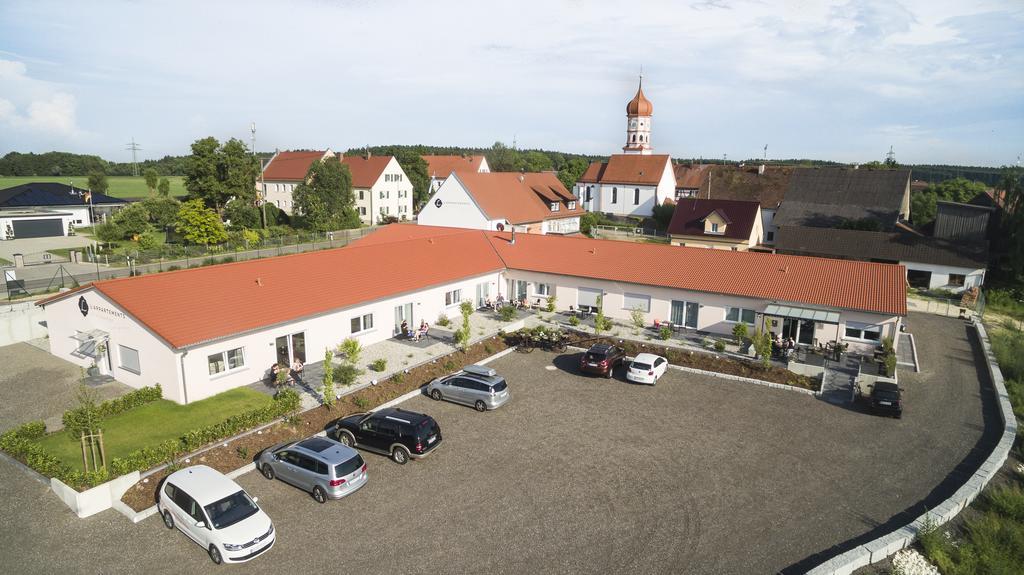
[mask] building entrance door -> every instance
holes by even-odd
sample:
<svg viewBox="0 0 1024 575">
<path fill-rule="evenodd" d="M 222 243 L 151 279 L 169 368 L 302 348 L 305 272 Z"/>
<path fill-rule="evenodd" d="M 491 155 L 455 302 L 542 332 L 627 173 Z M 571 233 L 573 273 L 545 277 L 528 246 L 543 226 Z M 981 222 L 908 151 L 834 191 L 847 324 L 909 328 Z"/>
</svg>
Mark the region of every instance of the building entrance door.
<svg viewBox="0 0 1024 575">
<path fill-rule="evenodd" d="M 304 338 L 304 332 L 283 336 L 276 338 L 276 352 L 278 364 L 284 366 L 290 366 L 296 358 L 304 364 L 306 362 Z"/>
<path fill-rule="evenodd" d="M 413 315 L 413 304 L 411 303 L 395 306 L 395 322 L 394 333 L 404 336 L 405 334 L 401 333 L 401 325 L 404 320 L 407 324 L 409 330 L 414 329 L 418 326 L 414 326 Z"/>
</svg>

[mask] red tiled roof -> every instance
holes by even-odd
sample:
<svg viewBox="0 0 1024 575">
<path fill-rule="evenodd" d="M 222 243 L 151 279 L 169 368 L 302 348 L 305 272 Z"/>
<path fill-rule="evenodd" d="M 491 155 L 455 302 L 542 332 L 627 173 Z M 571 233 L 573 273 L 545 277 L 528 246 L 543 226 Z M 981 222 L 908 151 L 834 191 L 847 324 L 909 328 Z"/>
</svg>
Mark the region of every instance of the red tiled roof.
<svg viewBox="0 0 1024 575">
<path fill-rule="evenodd" d="M 897 265 L 751 252 L 740 252 L 520 233 L 512 246 L 506 233 L 400 224 L 386 226 L 348 247 L 127 278 L 98 281 L 83 289 L 96 289 L 174 347 L 179 348 L 284 323 L 404 293 L 509 268 L 714 293 L 900 315 L 906 315 L 904 268 Z M 82 291 L 76 289 L 39 301 L 40 306 Z"/>
<path fill-rule="evenodd" d="M 673 166 L 676 179 L 676 187 L 684 189 L 700 189 L 706 186 L 710 165 L 706 164 L 698 165 L 677 164 Z"/>
<path fill-rule="evenodd" d="M 617 154 L 611 156 L 607 162 L 593 162 L 578 181 L 586 183 L 609 183 L 655 185 L 660 182 L 669 159 L 668 155 Z"/>
<path fill-rule="evenodd" d="M 491 172 L 487 173 L 461 172 L 454 175 L 489 219 L 504 218 L 513 224 L 520 224 L 582 215 L 585 211 L 579 203 L 574 209 L 568 209 L 568 201 L 576 201 L 555 175 L 547 172 L 541 173 Z M 560 210 L 552 213 L 549 203 L 560 202 Z"/>
<path fill-rule="evenodd" d="M 428 163 L 428 176 L 440 178 L 445 178 L 454 171 L 463 172 L 479 172 L 481 166 L 484 159 L 482 155 L 465 156 L 453 155 L 425 155 L 421 157 Z"/>
<path fill-rule="evenodd" d="M 637 243 L 563 236 L 517 235 L 515 245 L 509 245 L 509 233 L 485 232 L 508 268 L 731 295 L 899 315 L 906 315 L 905 270 L 899 265 L 742 251 L 733 251 Z"/>
<path fill-rule="evenodd" d="M 342 163 L 348 166 L 352 177 L 352 186 L 356 188 L 371 188 L 377 181 L 391 160 L 392 156 L 371 156 L 369 159 L 362 156 L 346 156 L 341 159 Z"/>
<path fill-rule="evenodd" d="M 263 171 L 263 179 L 274 181 L 303 181 L 314 161 L 318 161 L 326 155 L 327 151 L 284 151 L 275 155 Z"/>
<path fill-rule="evenodd" d="M 760 208 L 758 202 L 752 202 L 729 200 L 710 200 L 694 198 L 681 198 L 676 203 L 672 218 L 668 227 L 668 233 L 672 235 L 723 237 L 744 240 L 749 239 Z M 726 220 L 727 224 L 724 234 L 705 234 L 704 218 L 716 211 Z"/>
</svg>

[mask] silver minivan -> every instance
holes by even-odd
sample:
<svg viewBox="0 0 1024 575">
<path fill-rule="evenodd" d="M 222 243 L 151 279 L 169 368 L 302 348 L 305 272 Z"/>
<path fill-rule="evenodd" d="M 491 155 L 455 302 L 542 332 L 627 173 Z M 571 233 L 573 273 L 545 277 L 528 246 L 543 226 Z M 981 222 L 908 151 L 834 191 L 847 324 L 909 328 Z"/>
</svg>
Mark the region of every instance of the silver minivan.
<svg viewBox="0 0 1024 575">
<path fill-rule="evenodd" d="M 258 470 L 269 480 L 278 478 L 312 494 L 316 502 L 323 503 L 330 499 L 339 499 L 354 492 L 364 486 L 368 478 L 367 467 L 359 453 L 350 447 L 326 437 L 313 437 L 301 441 L 278 444 L 262 452 L 257 463 Z"/>
<path fill-rule="evenodd" d="M 436 379 L 427 385 L 427 392 L 430 397 L 438 401 L 443 399 L 462 404 L 472 406 L 479 412 L 496 409 L 512 398 L 506 382 L 494 369 L 476 365 L 468 365 L 460 372 Z"/>
</svg>

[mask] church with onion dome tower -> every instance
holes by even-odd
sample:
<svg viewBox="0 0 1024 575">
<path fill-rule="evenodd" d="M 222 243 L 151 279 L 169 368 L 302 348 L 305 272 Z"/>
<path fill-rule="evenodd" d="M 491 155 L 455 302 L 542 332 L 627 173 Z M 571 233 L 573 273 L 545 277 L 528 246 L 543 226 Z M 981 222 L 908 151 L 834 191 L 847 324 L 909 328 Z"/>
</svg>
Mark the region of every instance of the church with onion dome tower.
<svg viewBox="0 0 1024 575">
<path fill-rule="evenodd" d="M 651 141 L 653 104 L 643 93 L 642 75 L 635 95 L 626 105 L 627 132 L 626 141 L 621 154 L 613 154 L 604 162 L 593 162 L 576 184 L 573 191 L 584 208 L 589 211 L 621 216 L 648 217 L 652 215 L 654 206 L 662 204 L 666 199 L 674 200 L 676 181 L 669 154 L 654 154 Z"/>
</svg>

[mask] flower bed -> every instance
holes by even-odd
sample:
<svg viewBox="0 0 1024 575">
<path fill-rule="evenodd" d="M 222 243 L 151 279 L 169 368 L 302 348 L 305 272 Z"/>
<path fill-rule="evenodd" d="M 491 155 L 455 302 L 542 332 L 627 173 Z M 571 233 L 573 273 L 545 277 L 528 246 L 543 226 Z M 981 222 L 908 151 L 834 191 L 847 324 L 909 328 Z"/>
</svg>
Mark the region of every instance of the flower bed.
<svg viewBox="0 0 1024 575">
<path fill-rule="evenodd" d="M 206 451 L 192 458 L 175 462 L 175 467 L 197 464 L 204 464 L 225 473 L 232 471 L 253 462 L 262 450 L 281 442 L 300 439 L 322 431 L 338 418 L 368 410 L 357 407 L 357 403 L 370 406 L 377 406 L 423 386 L 436 378 L 486 358 L 508 347 L 504 339 L 496 336 L 470 346 L 464 351 L 457 351 L 404 372 L 397 373 L 375 385 L 345 396 L 334 404 L 334 408 L 317 407 L 253 433 Z M 136 511 L 141 511 L 155 504 L 157 486 L 172 469 L 164 469 L 147 477 L 129 489 L 122 498 L 123 502 Z"/>
</svg>

